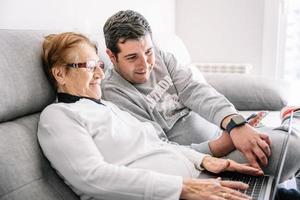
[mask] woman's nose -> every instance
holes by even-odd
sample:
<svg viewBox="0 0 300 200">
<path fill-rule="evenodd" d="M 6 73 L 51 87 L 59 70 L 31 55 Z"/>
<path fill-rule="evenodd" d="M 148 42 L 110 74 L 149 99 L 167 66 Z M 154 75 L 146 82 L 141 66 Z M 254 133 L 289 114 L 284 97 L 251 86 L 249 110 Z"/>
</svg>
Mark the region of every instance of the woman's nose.
<svg viewBox="0 0 300 200">
<path fill-rule="evenodd" d="M 94 71 L 94 77 L 97 78 L 104 79 L 105 77 L 104 71 L 102 70 L 105 70 L 99 67 L 96 67 Z"/>
</svg>

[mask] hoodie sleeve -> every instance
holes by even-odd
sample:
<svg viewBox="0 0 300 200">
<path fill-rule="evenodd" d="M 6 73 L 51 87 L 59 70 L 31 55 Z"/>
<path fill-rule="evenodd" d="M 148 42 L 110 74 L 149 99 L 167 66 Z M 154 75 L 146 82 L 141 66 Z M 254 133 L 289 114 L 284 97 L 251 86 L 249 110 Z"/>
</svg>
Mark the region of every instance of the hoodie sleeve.
<svg viewBox="0 0 300 200">
<path fill-rule="evenodd" d="M 166 65 L 174 85 L 183 104 L 209 121 L 215 124 L 220 127 L 222 121 L 226 116 L 237 113 L 236 109 L 234 107 L 224 96 L 219 93 L 212 87 L 208 84 L 202 81 L 202 83 L 194 78 L 191 70 L 189 67 L 180 65 L 172 54 L 159 51 Z"/>
<path fill-rule="evenodd" d="M 143 200 L 158 200 L 162 199 L 169 200 L 178 200 L 182 189 L 182 177 L 166 175 L 146 170 L 129 168 L 110 164 L 105 161 L 101 153 L 95 144 L 92 137 L 86 130 L 83 124 L 73 118 L 63 110 L 56 108 L 46 108 L 41 115 L 38 130 L 38 139 L 45 156 L 48 158 L 52 165 L 68 183 L 82 194 L 87 195 L 96 199 Z"/>
</svg>

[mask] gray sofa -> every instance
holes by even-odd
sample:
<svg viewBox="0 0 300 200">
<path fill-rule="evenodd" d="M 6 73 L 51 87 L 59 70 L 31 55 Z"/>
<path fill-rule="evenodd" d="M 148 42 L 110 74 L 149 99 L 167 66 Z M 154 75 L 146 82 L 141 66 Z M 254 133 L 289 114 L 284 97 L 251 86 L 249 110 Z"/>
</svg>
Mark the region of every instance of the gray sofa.
<svg viewBox="0 0 300 200">
<path fill-rule="evenodd" d="M 26 31 L 0 30 L 0 95 L 1 93 L 0 105 L 0 200 L 7 200 L 68 200 L 79 199 L 63 182 L 57 175 L 43 155 L 37 141 L 37 126 L 39 118 L 39 114 L 43 108 L 54 100 L 54 92 L 50 86 L 42 70 L 41 55 L 41 48 L 43 33 L 34 31 Z"/>
<path fill-rule="evenodd" d="M 0 200 L 71 200 L 79 199 L 59 177 L 50 165 L 43 155 L 37 141 L 37 126 L 39 118 L 39 114 L 45 106 L 53 102 L 55 95 L 44 74 L 41 61 L 42 40 L 46 32 L 17 30 L 0 30 L 0 92 L 1 96 L 0 101 Z M 207 75 L 207 79 L 222 92 L 224 89 L 226 94 L 231 95 L 230 90 L 227 90 L 223 84 L 216 82 L 222 79 L 215 80 L 214 75 Z M 280 101 L 277 110 L 284 105 L 284 101 Z M 255 107 L 255 109 L 263 109 L 263 107 Z M 227 79 L 222 75 L 223 79 Z M 107 58 L 102 59 L 107 60 Z"/>
</svg>

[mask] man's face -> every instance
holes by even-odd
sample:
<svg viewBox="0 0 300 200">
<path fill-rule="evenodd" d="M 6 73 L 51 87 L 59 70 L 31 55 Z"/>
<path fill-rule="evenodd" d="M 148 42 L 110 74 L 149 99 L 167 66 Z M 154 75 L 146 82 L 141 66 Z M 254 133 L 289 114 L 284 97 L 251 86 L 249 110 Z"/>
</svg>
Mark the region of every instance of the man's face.
<svg viewBox="0 0 300 200">
<path fill-rule="evenodd" d="M 108 53 L 115 67 L 115 70 L 125 79 L 132 83 L 143 83 L 147 81 L 153 68 L 155 61 L 155 55 L 152 40 L 150 34 L 140 38 L 136 40 L 131 38 L 124 43 L 118 43 L 118 48 L 119 46 L 120 51 L 117 55 L 117 57 L 115 56 L 108 49 Z"/>
</svg>

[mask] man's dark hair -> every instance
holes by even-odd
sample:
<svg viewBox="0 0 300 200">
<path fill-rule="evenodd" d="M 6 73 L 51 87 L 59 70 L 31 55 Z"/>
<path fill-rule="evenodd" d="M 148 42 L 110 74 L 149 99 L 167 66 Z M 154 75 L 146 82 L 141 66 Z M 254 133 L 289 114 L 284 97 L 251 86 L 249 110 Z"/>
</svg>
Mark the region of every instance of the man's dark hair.
<svg viewBox="0 0 300 200">
<path fill-rule="evenodd" d="M 149 34 L 152 38 L 152 33 L 151 28 L 148 22 L 142 15 L 135 11 L 131 10 L 126 10 L 124 11 L 120 11 L 115 14 L 109 18 L 108 19 L 105 24 L 103 28 L 103 30 L 105 38 L 106 47 L 109 49 L 116 55 L 120 52 L 120 50 L 117 45 L 119 43 L 117 42 L 124 43 L 129 39 L 138 39 Z"/>
</svg>

